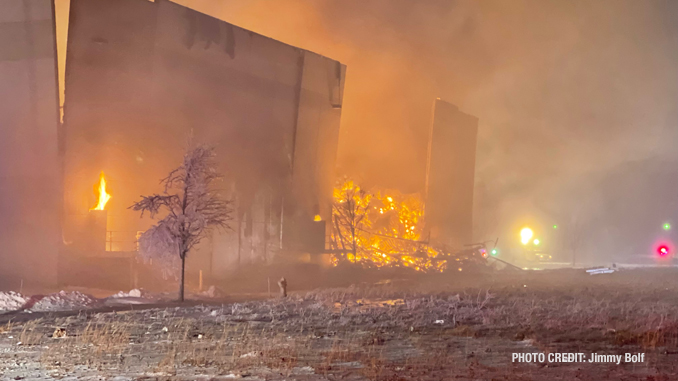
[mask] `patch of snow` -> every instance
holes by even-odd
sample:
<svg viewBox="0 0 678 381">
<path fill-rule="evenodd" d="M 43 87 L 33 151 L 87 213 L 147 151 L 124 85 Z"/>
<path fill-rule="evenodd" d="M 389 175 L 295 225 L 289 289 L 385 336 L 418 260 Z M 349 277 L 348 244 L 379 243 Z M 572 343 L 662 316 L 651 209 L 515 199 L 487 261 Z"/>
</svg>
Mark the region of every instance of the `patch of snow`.
<svg viewBox="0 0 678 381">
<path fill-rule="evenodd" d="M 15 292 L 11 291 L 9 292 L 0 292 L 0 311 L 12 311 L 20 309 L 27 301 L 28 299 L 22 295 Z"/>
<path fill-rule="evenodd" d="M 201 296 L 209 297 L 211 298 L 215 298 L 223 296 L 223 292 L 219 289 L 213 285 L 212 285 L 205 291 L 200 293 Z"/>
<path fill-rule="evenodd" d="M 75 291 L 74 292 L 60 291 L 59 293 L 48 295 L 37 302 L 31 309 L 34 311 L 50 311 L 67 310 L 84 307 L 88 307 L 97 302 L 97 300 L 88 295 Z"/>
<path fill-rule="evenodd" d="M 305 366 L 303 367 L 295 367 L 294 370 L 295 372 L 300 373 L 308 373 L 312 374 L 315 373 L 315 369 L 309 366 Z"/>
<path fill-rule="evenodd" d="M 126 293 L 122 291 L 121 291 L 116 294 L 112 295 L 111 298 L 121 298 L 134 297 L 138 298 L 142 297 L 145 293 L 140 289 L 133 289 Z"/>
</svg>

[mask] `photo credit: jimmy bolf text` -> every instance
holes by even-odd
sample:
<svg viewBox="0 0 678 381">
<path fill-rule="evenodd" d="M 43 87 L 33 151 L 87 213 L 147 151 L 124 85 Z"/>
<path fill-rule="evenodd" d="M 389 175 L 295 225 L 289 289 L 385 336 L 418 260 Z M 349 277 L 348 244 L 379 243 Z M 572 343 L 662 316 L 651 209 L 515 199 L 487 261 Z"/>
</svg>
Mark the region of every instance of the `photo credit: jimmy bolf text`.
<svg viewBox="0 0 678 381">
<path fill-rule="evenodd" d="M 537 352 L 533 353 L 512 353 L 512 362 L 521 363 L 612 363 L 618 365 L 624 363 L 643 363 L 645 360 L 645 353 L 639 353 L 612 354 L 584 353 L 550 353 Z"/>
</svg>

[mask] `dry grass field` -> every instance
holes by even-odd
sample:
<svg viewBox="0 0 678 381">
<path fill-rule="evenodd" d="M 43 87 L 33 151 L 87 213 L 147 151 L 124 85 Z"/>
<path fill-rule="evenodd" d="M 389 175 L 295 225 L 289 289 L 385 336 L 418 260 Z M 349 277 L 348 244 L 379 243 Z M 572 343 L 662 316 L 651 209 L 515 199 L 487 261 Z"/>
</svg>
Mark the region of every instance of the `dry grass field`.
<svg viewBox="0 0 678 381">
<path fill-rule="evenodd" d="M 203 305 L 110 312 L 80 311 L 66 316 L 46 313 L 3 324 L 0 330 L 0 373 L 6 379 L 224 380 L 229 379 L 266 380 L 678 380 L 678 272 L 674 269 L 644 269 L 592 276 L 576 270 L 496 274 L 486 278 L 467 274 L 450 279 L 444 276 L 359 284 L 344 288 L 319 289 L 307 292 L 292 292 L 288 298 L 229 303 L 207 303 Z M 645 353 L 643 363 L 512 363 L 512 353 L 564 353 L 607 354 Z"/>
</svg>

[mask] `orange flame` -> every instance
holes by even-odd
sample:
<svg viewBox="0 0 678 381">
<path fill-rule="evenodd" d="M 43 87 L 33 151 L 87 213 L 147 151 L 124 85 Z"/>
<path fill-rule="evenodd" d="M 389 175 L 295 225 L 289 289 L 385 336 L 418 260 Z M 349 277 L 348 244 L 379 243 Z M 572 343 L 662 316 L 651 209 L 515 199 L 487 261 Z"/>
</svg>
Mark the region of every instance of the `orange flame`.
<svg viewBox="0 0 678 381">
<path fill-rule="evenodd" d="M 339 244 L 343 238 L 351 246 L 351 237 L 355 236 L 356 256 L 352 253 L 334 254 L 331 263 L 336 266 L 343 260 L 353 263 L 358 263 L 370 267 L 406 267 L 419 271 L 443 271 L 446 266 L 446 260 L 434 260 L 440 253 L 430 246 L 419 243 L 423 227 L 423 203 L 418 195 L 403 195 L 398 192 L 392 191 L 387 194 L 381 191 L 374 195 L 359 196 L 348 191 L 360 188 L 351 181 L 345 181 L 334 188 L 334 205 L 343 204 L 351 194 L 356 207 L 368 207 L 363 218 L 363 228 L 353 233 L 350 228 L 341 223 L 334 223 L 333 240 Z"/>
<path fill-rule="evenodd" d="M 95 192 L 98 193 L 98 204 L 94 207 L 89 210 L 104 210 L 106 203 L 110 200 L 111 196 L 106 191 L 106 182 L 104 176 L 104 172 L 102 171 L 100 176 L 100 180 L 98 186 L 98 191 Z"/>
</svg>

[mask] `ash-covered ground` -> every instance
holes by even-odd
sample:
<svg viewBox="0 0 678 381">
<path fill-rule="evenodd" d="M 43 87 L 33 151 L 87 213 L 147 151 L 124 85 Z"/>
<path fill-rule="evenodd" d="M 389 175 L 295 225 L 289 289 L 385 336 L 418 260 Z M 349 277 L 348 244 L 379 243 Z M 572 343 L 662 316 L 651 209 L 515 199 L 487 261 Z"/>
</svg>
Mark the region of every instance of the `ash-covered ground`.
<svg viewBox="0 0 678 381">
<path fill-rule="evenodd" d="M 214 300 L 198 305 L 177 306 L 104 312 L 91 308 L 59 314 L 53 311 L 0 315 L 0 369 L 3 379 L 154 380 L 238 379 L 261 380 L 665 380 L 678 380 L 678 269 L 641 269 L 591 276 L 579 269 L 479 276 L 454 274 L 415 280 L 396 280 L 305 292 L 292 292 L 288 298 L 228 303 Z M 643 363 L 512 363 L 512 353 L 556 353 L 612 354 L 645 353 Z"/>
</svg>

